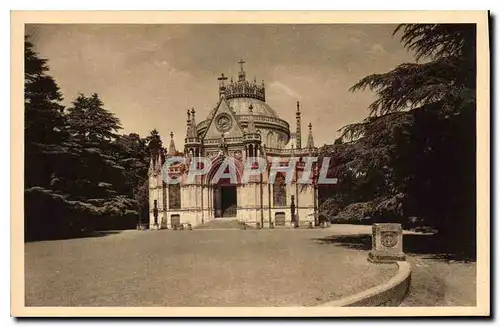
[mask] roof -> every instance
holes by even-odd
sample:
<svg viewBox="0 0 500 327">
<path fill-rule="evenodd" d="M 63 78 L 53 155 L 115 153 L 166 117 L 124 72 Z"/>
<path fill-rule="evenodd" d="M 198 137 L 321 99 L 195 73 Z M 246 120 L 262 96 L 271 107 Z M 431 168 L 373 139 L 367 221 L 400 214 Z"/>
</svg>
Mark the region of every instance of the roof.
<svg viewBox="0 0 500 327">
<path fill-rule="evenodd" d="M 253 115 L 260 115 L 274 117 L 279 118 L 276 112 L 266 103 L 260 100 L 252 98 L 246 98 L 242 97 L 240 98 L 233 98 L 228 100 L 229 103 L 236 115 L 246 115 L 250 114 L 249 109 L 250 103 L 253 107 Z"/>
</svg>

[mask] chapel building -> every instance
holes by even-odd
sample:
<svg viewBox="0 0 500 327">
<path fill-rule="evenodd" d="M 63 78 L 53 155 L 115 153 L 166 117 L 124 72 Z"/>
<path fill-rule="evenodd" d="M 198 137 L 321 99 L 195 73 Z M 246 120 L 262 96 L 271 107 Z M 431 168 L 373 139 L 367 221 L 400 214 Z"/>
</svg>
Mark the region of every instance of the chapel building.
<svg viewBox="0 0 500 327">
<path fill-rule="evenodd" d="M 296 182 L 302 175 L 304 164 L 301 158 L 308 156 L 314 156 L 317 152 L 314 142 L 311 123 L 309 123 L 305 143 L 302 139 L 300 103 L 296 102 L 296 114 L 295 131 L 290 131 L 290 126 L 288 122 L 280 118 L 278 114 L 266 101 L 264 82 L 248 81 L 243 67 L 244 61 L 240 60 L 241 67 L 236 80 L 229 79 L 222 74 L 219 78 L 219 95 L 217 103 L 206 118 L 197 122 L 196 112 L 194 108 L 187 111 L 186 133 L 182 155 L 186 158 L 186 164 L 170 165 L 167 172 L 162 167 L 168 158 L 178 155 L 172 132 L 168 150 L 152 158 L 149 171 L 150 228 L 164 229 L 189 224 L 193 227 L 217 219 L 236 219 L 247 224 L 263 227 L 291 226 L 313 222 L 317 206 L 317 188 L 312 184 L 300 184 Z M 242 183 L 242 176 L 246 157 L 262 157 L 268 162 L 268 170 L 259 176 L 252 176 L 248 183 Z M 291 157 L 298 159 L 291 183 L 285 183 L 285 174 L 277 173 L 274 183 L 269 183 L 269 168 L 274 159 L 279 160 L 280 165 L 287 166 Z M 196 157 L 208 157 L 212 163 L 211 170 L 203 176 L 198 176 L 193 180 L 188 180 L 189 162 Z M 212 183 L 213 176 L 225 159 L 231 159 L 236 173 L 236 182 L 221 178 L 216 184 Z M 167 173 L 172 177 L 181 180 L 178 184 L 165 184 L 165 177 Z"/>
</svg>

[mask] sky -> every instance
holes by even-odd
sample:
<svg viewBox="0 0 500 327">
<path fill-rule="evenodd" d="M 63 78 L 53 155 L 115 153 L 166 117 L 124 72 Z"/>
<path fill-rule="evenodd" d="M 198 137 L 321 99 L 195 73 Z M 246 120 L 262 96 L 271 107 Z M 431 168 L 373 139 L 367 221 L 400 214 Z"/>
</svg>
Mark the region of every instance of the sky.
<svg viewBox="0 0 500 327">
<path fill-rule="evenodd" d="M 243 58 L 248 79 L 264 80 L 266 87 L 266 102 L 284 119 L 290 123 L 291 133 L 295 130 L 296 101 L 301 101 L 303 139 L 307 139 L 307 123 L 312 123 L 316 146 L 333 143 L 341 126 L 363 120 L 368 114 L 367 107 L 376 97 L 371 91 L 351 93 L 348 89 L 366 75 L 387 72 L 403 62 L 414 62 L 414 57 L 399 43 L 399 35 L 392 36 L 395 25 L 341 24 L 257 25 L 187 24 L 145 25 L 40 24 L 26 26 L 26 32 L 41 57 L 48 59 L 48 65 L 65 98 L 64 102 L 67 106 L 81 93 L 87 95 L 97 93 L 106 107 L 120 119 L 124 133 L 137 133 L 144 137 L 153 129 L 157 129 L 167 145 L 170 131 L 174 133 L 177 147 L 182 147 L 186 131 L 186 110 L 194 106 L 198 123 L 205 118 L 218 101 L 218 77 L 222 73 L 236 78 L 240 65 L 236 62 Z"/>
</svg>

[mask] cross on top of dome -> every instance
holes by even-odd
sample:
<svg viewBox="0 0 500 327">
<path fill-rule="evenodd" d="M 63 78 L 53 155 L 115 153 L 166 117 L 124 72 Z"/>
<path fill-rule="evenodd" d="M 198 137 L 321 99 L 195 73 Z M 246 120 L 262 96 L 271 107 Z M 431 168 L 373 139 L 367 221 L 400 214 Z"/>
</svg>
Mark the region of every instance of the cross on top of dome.
<svg viewBox="0 0 500 327">
<path fill-rule="evenodd" d="M 247 62 L 242 59 L 241 58 L 239 62 L 238 62 L 241 66 L 241 71 L 245 70 L 243 68 L 243 64 Z"/>
<path fill-rule="evenodd" d="M 244 63 L 247 63 L 242 59 L 239 60 L 241 61 L 237 62 L 240 64 L 241 68 L 238 74 L 239 80 L 240 81 L 244 81 L 246 76 L 246 74 L 243 68 Z"/>
</svg>

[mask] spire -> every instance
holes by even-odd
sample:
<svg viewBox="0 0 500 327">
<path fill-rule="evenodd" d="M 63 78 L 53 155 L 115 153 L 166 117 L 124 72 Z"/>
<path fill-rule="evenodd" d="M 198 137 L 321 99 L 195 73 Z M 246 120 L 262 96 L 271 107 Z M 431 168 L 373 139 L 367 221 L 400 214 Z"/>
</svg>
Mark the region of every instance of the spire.
<svg viewBox="0 0 500 327">
<path fill-rule="evenodd" d="M 154 164 L 153 155 L 151 155 L 149 168 L 148 172 L 148 176 L 149 175 L 151 176 L 154 172 L 154 168 L 155 170 Z"/>
<path fill-rule="evenodd" d="M 309 149 L 313 149 L 314 147 L 314 141 L 312 131 L 312 125 L 310 122 L 308 126 L 309 127 L 309 131 L 307 143 L 307 148 Z"/>
<path fill-rule="evenodd" d="M 158 151 L 158 156 L 156 162 L 156 170 L 157 172 L 161 171 L 162 165 L 161 150 Z"/>
<path fill-rule="evenodd" d="M 171 139 L 170 140 L 168 151 L 168 155 L 175 155 L 176 151 L 176 149 L 174 141 L 174 135 L 172 131 L 170 134 Z"/>
<path fill-rule="evenodd" d="M 194 138 L 196 138 L 197 137 L 196 128 L 195 111 L 194 106 L 191 111 L 190 129 L 190 133 L 189 137 Z"/>
<path fill-rule="evenodd" d="M 186 134 L 186 138 L 188 138 L 190 134 L 191 120 L 190 115 L 190 111 L 188 108 L 187 113 L 187 125 Z"/>
<path fill-rule="evenodd" d="M 301 149 L 301 119 L 300 104 L 298 100 L 296 106 L 297 106 L 296 117 L 296 143 L 297 149 Z"/>
</svg>

